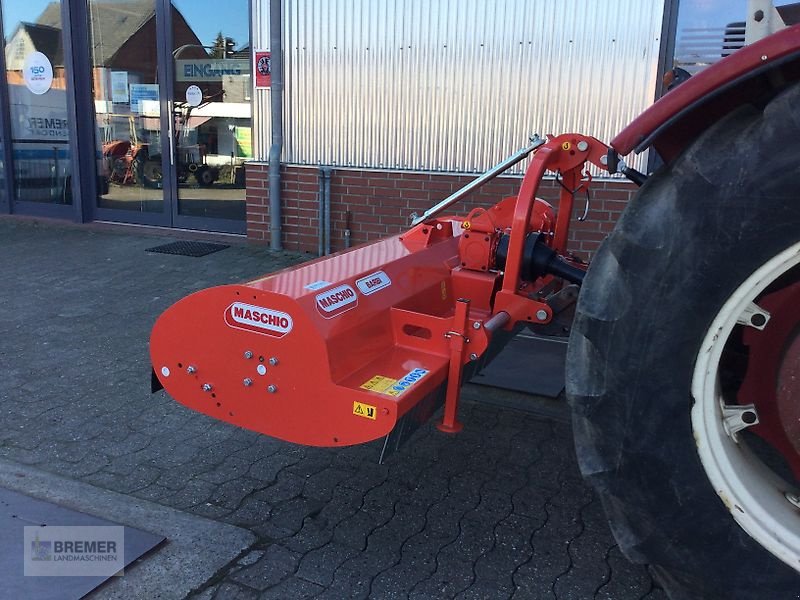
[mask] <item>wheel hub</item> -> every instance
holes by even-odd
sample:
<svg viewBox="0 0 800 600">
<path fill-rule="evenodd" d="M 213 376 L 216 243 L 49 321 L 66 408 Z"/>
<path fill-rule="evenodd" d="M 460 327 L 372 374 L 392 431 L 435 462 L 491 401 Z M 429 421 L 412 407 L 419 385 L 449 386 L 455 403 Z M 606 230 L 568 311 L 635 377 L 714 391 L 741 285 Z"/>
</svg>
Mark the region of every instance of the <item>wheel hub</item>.
<svg viewBox="0 0 800 600">
<path fill-rule="evenodd" d="M 736 522 L 760 545 L 794 569 L 800 572 L 800 511 L 792 499 L 800 500 L 796 484 L 773 459 L 774 453 L 762 453 L 753 438 L 735 434 L 743 429 L 751 430 L 767 441 L 785 460 L 794 473 L 798 474 L 798 435 L 800 428 L 800 416 L 796 401 L 800 387 L 800 339 L 798 335 L 800 282 L 786 286 L 791 271 L 800 265 L 800 242 L 766 261 L 750 275 L 726 300 L 711 323 L 696 357 L 691 389 L 695 402 L 691 412 L 692 426 L 700 459 L 709 481 Z M 732 390 L 725 380 L 733 363 L 723 361 L 736 352 L 737 344 L 745 346 L 747 368 L 737 392 Z M 757 418 L 744 419 L 750 405 L 757 411 Z M 749 316 L 760 312 L 770 318 L 753 320 Z M 737 425 L 735 418 L 736 408 L 742 414 Z"/>
<path fill-rule="evenodd" d="M 760 423 L 752 427 L 752 431 L 770 444 L 782 457 L 800 481 L 800 407 L 796 404 L 800 395 L 800 340 L 798 336 L 800 323 L 800 282 L 767 294 L 758 299 L 758 307 L 771 313 L 770 319 L 763 331 L 748 327 L 741 338 L 749 350 L 747 371 L 736 398 L 739 405 L 755 404 Z"/>
<path fill-rule="evenodd" d="M 796 329 L 786 349 L 778 371 L 776 397 L 776 402 L 781 424 L 788 440 L 794 449 L 796 456 L 800 455 L 800 400 L 800 350 L 800 336 Z"/>
</svg>

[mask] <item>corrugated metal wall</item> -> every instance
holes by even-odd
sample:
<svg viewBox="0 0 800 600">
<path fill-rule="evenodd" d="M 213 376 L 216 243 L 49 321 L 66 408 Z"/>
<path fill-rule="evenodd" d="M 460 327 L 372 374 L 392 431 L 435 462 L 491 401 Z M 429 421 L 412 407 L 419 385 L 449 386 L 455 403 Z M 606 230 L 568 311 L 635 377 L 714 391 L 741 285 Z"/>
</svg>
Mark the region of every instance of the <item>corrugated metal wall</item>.
<svg viewBox="0 0 800 600">
<path fill-rule="evenodd" d="M 254 90 L 252 97 L 253 109 L 252 116 L 252 133 L 253 155 L 255 160 L 267 160 L 269 154 L 270 138 L 270 90 Z M 251 0 L 251 45 L 253 50 L 270 50 L 269 17 L 269 0 Z M 251 77 L 253 84 L 255 84 L 255 77 Z"/>
<path fill-rule="evenodd" d="M 522 146 L 529 134 L 578 131 L 607 141 L 654 100 L 664 1 L 652 0 L 284 0 L 284 47 L 286 59 L 285 159 L 286 163 L 462 172 L 481 171 Z M 256 157 L 265 159 L 269 144 L 269 91 L 256 91 Z M 269 48 L 268 0 L 254 1 L 254 48 Z"/>
</svg>

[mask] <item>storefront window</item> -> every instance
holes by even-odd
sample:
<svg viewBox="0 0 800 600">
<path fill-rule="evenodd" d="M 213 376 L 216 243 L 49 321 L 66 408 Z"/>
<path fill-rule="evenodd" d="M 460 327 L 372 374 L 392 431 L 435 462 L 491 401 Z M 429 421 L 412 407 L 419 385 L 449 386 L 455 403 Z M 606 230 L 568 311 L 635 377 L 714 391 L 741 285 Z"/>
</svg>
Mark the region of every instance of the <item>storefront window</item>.
<svg viewBox="0 0 800 600">
<path fill-rule="evenodd" d="M 215 2 L 211 0 L 173 0 L 172 25 L 174 80 L 175 163 L 178 186 L 178 214 L 241 221 L 245 220 L 245 196 L 244 161 L 252 157 L 251 133 L 249 15 L 247 0 L 229 0 L 223 17 L 214 8 Z"/>
<path fill-rule="evenodd" d="M 88 5 L 93 90 L 96 125 L 97 156 L 101 157 L 98 166 L 98 207 L 161 213 L 163 206 L 162 139 L 160 120 L 160 88 L 157 77 L 156 10 L 155 1 L 122 2 L 106 0 L 89 0 Z"/>
<path fill-rule="evenodd" d="M 3 2 L 5 53 L 13 156 L 14 188 L 15 200 L 57 204 L 72 204 L 70 184 L 69 124 L 67 116 L 66 84 L 64 70 L 60 2 L 50 2 L 43 10 L 40 2 Z"/>
<path fill-rule="evenodd" d="M 783 27 L 793 25 L 800 21 L 800 3 L 783 1 L 773 2 L 774 12 L 770 11 L 769 3 L 753 3 L 746 0 L 680 0 L 674 66 L 694 74 L 741 48 L 746 42 L 751 42 Z M 747 10 L 769 10 L 769 14 L 763 14 L 757 24 Z"/>
<path fill-rule="evenodd" d="M 230 0 L 220 14 L 216 0 L 172 1 L 165 16 L 154 1 L 89 0 L 88 4 L 97 154 L 102 159 L 98 169 L 98 207 L 170 215 L 172 225 L 180 225 L 182 217 L 189 217 L 188 226 L 205 226 L 194 217 L 243 222 L 245 217 L 244 161 L 252 156 L 251 136 L 249 14 L 248 0 Z M 159 61 L 169 61 L 175 76 L 171 81 L 160 81 L 159 74 L 166 71 Z M 159 57 L 157 39 L 165 35 L 172 50 Z M 232 225 L 218 223 L 207 227 L 225 230 Z M 165 120 L 160 109 L 169 105 L 171 113 Z M 160 30 L 162 19 L 171 25 L 167 32 Z"/>
</svg>

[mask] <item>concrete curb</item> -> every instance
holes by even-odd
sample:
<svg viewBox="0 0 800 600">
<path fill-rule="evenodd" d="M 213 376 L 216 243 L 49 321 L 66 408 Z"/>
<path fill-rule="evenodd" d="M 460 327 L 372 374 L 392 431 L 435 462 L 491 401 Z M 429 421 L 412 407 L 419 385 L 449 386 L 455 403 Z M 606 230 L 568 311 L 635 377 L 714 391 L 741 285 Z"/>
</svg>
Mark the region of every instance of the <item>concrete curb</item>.
<svg viewBox="0 0 800 600">
<path fill-rule="evenodd" d="M 251 532 L 234 526 L 213 521 L 171 508 L 76 481 L 13 462 L 0 459 L 0 486 L 75 510 L 165 536 L 166 542 L 137 562 L 128 567 L 124 576 L 112 578 L 89 596 L 93 598 L 125 599 L 134 597 L 157 599 L 182 598 L 205 583 L 216 573 L 254 543 L 257 539 Z"/>
</svg>

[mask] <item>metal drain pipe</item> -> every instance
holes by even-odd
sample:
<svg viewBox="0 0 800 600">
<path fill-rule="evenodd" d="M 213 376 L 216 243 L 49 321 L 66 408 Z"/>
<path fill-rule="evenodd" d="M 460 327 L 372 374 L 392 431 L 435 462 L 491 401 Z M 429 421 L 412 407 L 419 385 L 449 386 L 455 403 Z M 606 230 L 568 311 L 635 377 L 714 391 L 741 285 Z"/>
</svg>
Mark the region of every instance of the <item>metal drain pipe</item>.
<svg viewBox="0 0 800 600">
<path fill-rule="evenodd" d="M 318 173 L 318 256 L 325 256 L 325 189 L 323 168 L 320 166 Z"/>
<path fill-rule="evenodd" d="M 324 187 L 324 221 L 325 243 L 325 254 L 327 255 L 331 253 L 331 199 L 330 194 L 332 170 L 330 167 L 322 167 L 322 176 Z"/>
<path fill-rule="evenodd" d="M 330 186 L 332 171 L 331 167 L 320 167 L 318 174 L 318 219 L 319 223 L 318 227 L 319 231 L 318 238 L 318 253 L 320 257 L 331 253 L 331 215 Z"/>
<path fill-rule="evenodd" d="M 281 229 L 281 185 L 280 164 L 283 142 L 283 100 L 284 78 L 282 43 L 281 37 L 282 29 L 282 0 L 270 0 L 270 39 L 271 61 L 271 144 L 269 154 L 269 194 L 270 216 L 270 249 L 277 251 L 282 250 Z"/>
</svg>

